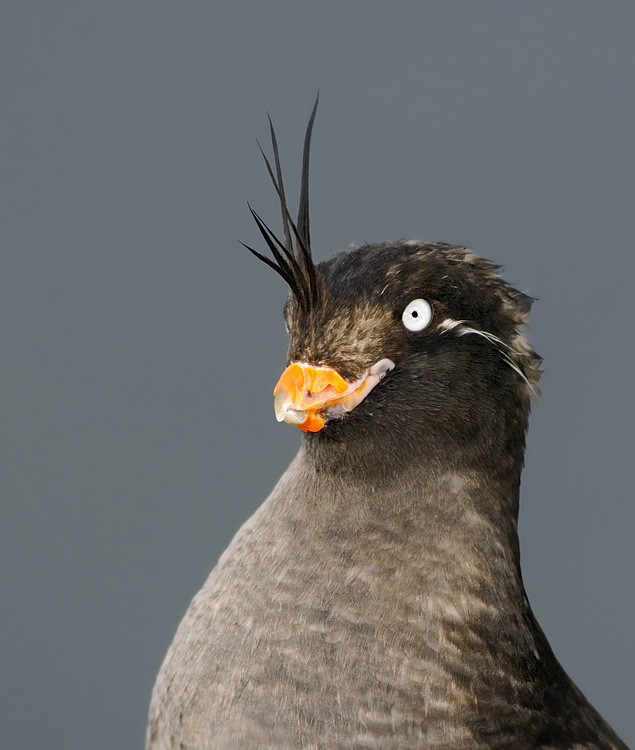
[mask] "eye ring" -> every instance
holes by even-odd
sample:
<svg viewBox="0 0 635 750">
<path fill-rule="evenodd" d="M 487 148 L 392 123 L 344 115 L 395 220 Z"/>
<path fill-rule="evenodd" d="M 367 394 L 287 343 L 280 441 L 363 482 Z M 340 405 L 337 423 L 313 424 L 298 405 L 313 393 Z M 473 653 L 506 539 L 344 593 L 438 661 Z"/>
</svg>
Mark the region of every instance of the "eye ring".
<svg viewBox="0 0 635 750">
<path fill-rule="evenodd" d="M 423 330 L 431 323 L 433 316 L 433 309 L 431 303 L 423 298 L 417 298 L 409 303 L 404 310 L 402 314 L 402 322 L 405 328 L 412 332 L 418 332 Z"/>
</svg>

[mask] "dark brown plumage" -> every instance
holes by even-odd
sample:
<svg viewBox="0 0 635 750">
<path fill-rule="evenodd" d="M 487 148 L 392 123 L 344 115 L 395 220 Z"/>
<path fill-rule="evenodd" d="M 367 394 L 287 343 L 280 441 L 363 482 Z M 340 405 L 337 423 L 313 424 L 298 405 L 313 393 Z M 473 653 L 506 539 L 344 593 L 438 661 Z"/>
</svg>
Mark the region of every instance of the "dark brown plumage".
<svg viewBox="0 0 635 750">
<path fill-rule="evenodd" d="M 265 503 L 238 533 L 186 613 L 157 678 L 150 711 L 148 749 L 343 748 L 519 748 L 622 749 L 626 748 L 563 672 L 533 616 L 522 585 L 517 531 L 518 499 L 529 407 L 540 375 L 540 361 L 521 333 L 532 301 L 499 279 L 498 268 L 462 247 L 409 241 L 363 246 L 313 265 L 308 218 L 308 154 L 314 107 L 305 145 L 299 218 L 296 225 L 289 215 L 273 128 L 275 166 L 266 163 L 281 201 L 284 237 L 280 242 L 254 211 L 254 216 L 273 258 L 251 251 L 285 278 L 292 290 L 284 310 L 290 334 L 288 366 L 276 390 L 276 414 L 306 431 L 300 451 Z"/>
</svg>

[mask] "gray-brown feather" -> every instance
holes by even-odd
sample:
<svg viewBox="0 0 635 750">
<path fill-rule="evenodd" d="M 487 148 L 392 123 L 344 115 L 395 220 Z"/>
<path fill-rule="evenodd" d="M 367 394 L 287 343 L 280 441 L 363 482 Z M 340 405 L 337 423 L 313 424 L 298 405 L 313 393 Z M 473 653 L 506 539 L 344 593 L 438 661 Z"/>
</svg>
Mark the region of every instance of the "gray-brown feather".
<svg viewBox="0 0 635 750">
<path fill-rule="evenodd" d="M 432 482 L 416 471 L 398 493 L 384 489 L 369 497 L 366 485 L 352 489 L 317 472 L 302 450 L 267 501 L 238 533 L 185 616 L 164 663 L 154 691 L 148 737 L 148 748 L 343 748 L 541 748 L 540 736 L 552 736 L 568 713 L 580 713 L 581 730 L 570 727 L 571 743 L 557 747 L 614 748 L 623 747 L 564 676 L 534 623 L 523 590 L 508 529 L 497 528 L 477 510 L 489 489 L 476 476 L 444 475 Z M 603 732 L 605 739 L 590 741 L 584 723 Z"/>
</svg>

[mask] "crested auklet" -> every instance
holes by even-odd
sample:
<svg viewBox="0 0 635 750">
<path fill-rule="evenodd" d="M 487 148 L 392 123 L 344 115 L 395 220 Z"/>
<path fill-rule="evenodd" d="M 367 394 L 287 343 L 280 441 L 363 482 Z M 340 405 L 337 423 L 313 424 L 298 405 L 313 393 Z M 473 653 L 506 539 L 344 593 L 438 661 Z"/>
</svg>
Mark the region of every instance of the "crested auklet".
<svg viewBox="0 0 635 750">
<path fill-rule="evenodd" d="M 249 250 L 279 273 L 291 287 L 284 311 L 290 338 L 287 365 L 275 389 L 276 419 L 298 426 L 304 433 L 300 450 L 264 504 L 239 531 L 185 614 L 154 686 L 147 735 L 147 750 L 354 749 L 622 749 L 626 747 L 565 674 L 533 615 L 522 583 L 517 529 L 519 490 L 530 401 L 537 390 L 541 362 L 521 332 L 533 300 L 501 280 L 498 267 L 461 246 L 411 241 L 363 245 L 315 265 L 311 253 L 308 206 L 308 165 L 315 106 L 305 136 L 299 215 L 294 223 L 288 210 L 275 135 L 271 126 L 274 165 L 264 158 L 281 203 L 284 236 L 280 241 L 252 209 L 271 257 Z"/>
</svg>

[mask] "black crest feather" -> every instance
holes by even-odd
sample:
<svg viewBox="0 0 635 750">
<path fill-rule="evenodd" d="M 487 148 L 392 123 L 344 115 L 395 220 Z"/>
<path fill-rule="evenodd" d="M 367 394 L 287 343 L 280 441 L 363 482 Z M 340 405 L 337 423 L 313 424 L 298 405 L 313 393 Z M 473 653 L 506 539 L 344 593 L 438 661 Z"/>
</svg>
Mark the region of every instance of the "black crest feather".
<svg viewBox="0 0 635 750">
<path fill-rule="evenodd" d="M 303 150 L 301 184 L 297 222 L 293 221 L 287 204 L 277 141 L 271 118 L 269 118 L 270 134 L 274 159 L 275 171 L 260 144 L 258 144 L 266 165 L 268 172 L 280 201 L 284 238 L 284 242 L 279 239 L 255 211 L 249 206 L 252 215 L 274 259 L 261 254 L 251 247 L 242 243 L 251 253 L 274 270 L 286 281 L 302 309 L 308 313 L 314 305 L 317 298 L 317 275 L 311 251 L 309 211 L 309 169 L 311 137 L 319 98 L 319 94 L 315 101 L 306 131 Z"/>
</svg>

